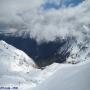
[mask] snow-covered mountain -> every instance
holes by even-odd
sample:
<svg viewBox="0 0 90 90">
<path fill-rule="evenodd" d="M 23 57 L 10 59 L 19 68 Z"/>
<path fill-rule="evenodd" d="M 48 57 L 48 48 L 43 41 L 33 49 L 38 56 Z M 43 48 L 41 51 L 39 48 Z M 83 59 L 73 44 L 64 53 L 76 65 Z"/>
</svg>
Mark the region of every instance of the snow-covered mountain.
<svg viewBox="0 0 90 90">
<path fill-rule="evenodd" d="M 8 87 L 17 86 L 19 90 L 90 90 L 90 70 L 89 72 L 90 66 L 90 0 L 79 0 L 83 2 L 81 3 L 74 7 L 71 3 L 68 8 L 61 6 L 63 7 L 55 8 L 55 6 L 51 3 L 61 4 L 60 3 L 65 5 L 67 2 L 67 0 L 39 0 L 39 2 L 36 1 L 38 0 L 33 0 L 29 2 L 29 0 L 8 0 L 6 3 L 6 0 L 2 0 L 4 1 L 0 2 L 0 6 L 2 10 L 0 10 L 0 39 L 4 40 L 6 39 L 12 42 L 11 45 L 10 45 L 3 41 L 0 41 L 0 86 Z M 46 66 L 46 59 L 51 65 L 41 68 L 43 69 L 38 69 L 37 66 L 33 60 L 27 55 L 22 51 L 17 49 L 12 46 L 16 45 L 20 48 L 19 49 L 23 48 L 23 50 L 29 51 L 27 54 L 30 54 L 31 50 L 35 57 L 36 61 L 41 59 Z M 50 2 L 53 8 L 49 9 L 51 8 L 43 9 L 45 4 L 47 8 L 46 2 Z M 30 42 L 26 39 L 31 39 L 35 41 Z M 57 43 L 58 39 L 63 44 L 59 43 Z M 60 61 L 65 61 L 61 64 Z M 32 7 L 34 3 L 35 7 Z M 26 45 L 26 40 L 28 43 Z M 37 48 L 37 45 L 39 47 L 41 48 Z M 60 63 L 55 63 L 55 62 L 59 62 Z M 75 1 L 77 0 L 73 0 L 73 2 Z M 35 48 L 33 48 L 35 44 Z M 17 44 L 19 42 L 18 46 Z M 64 43 L 62 42 L 65 41 Z M 31 47 L 28 46 L 30 45 Z M 15 43 L 16 40 L 16 44 Z"/>
<path fill-rule="evenodd" d="M 70 52 L 69 50 L 72 45 L 73 41 L 74 42 L 73 38 L 69 38 L 69 36 L 67 39 L 63 40 L 58 39 L 55 41 L 49 42 L 47 43 L 45 42 L 38 45 L 38 43 L 33 39 L 29 38 L 17 37 L 11 36 L 7 36 L 0 34 L 0 39 L 5 41 L 13 46 L 14 46 L 19 49 L 23 51 L 34 60 L 36 64 L 40 67 L 42 67 L 52 64 L 53 62 L 60 63 L 64 62 L 68 56 L 69 56 Z"/>
<path fill-rule="evenodd" d="M 82 40 L 79 40 L 77 39 L 73 41 L 75 42 L 71 45 L 70 50 L 70 55 L 67 59 L 67 62 L 70 62 L 71 60 L 71 63 L 75 63 L 82 62 L 87 60 L 87 62 L 90 58 L 90 26 L 88 25 L 83 25 L 82 30 L 82 35 L 81 36 Z"/>
<path fill-rule="evenodd" d="M 22 51 L 6 43 L 5 41 L 1 40 L 0 43 L 0 68 L 1 66 L 0 71 L 0 86 L 3 87 L 11 87 L 15 86 L 13 87 L 17 86 L 19 89 L 20 90 L 24 90 L 24 88 L 27 89 L 31 87 L 34 87 L 44 81 L 49 77 L 56 71 L 59 64 L 54 63 L 53 65 L 49 66 L 47 66 L 44 70 L 38 69 L 38 68 L 34 61 L 32 60 L 34 59 L 32 59 Z"/>
<path fill-rule="evenodd" d="M 26 55 L 23 51 L 19 50 L 12 46 L 8 44 L 4 41 L 0 41 L 0 67 L 3 67 L 1 68 L 0 69 L 0 86 L 5 87 L 12 87 L 10 88 L 16 87 L 20 90 L 53 90 L 58 90 L 62 89 L 63 90 L 68 90 L 66 89 L 72 90 L 73 87 L 74 89 L 75 90 L 89 90 L 90 78 L 89 80 L 90 74 L 89 70 L 90 68 L 90 63 L 89 56 L 88 54 L 84 54 L 88 57 L 82 62 L 82 60 L 78 63 L 70 64 L 66 63 L 62 64 L 54 63 L 49 66 L 44 67 L 44 69 L 42 70 L 37 68 L 37 66 L 31 58 Z M 84 56 L 82 52 L 81 55 L 84 59 Z M 75 59 L 74 59 L 76 63 L 76 59 L 80 59 L 79 57 Z M 71 55 L 70 57 L 67 59 L 70 59 Z M 71 61 L 68 63 L 72 63 Z M 77 50 L 76 48 L 73 49 Z M 71 47 L 70 51 L 72 49 Z M 86 51 L 89 52 L 89 50 Z"/>
<path fill-rule="evenodd" d="M 1 12 L 1 16 L 4 18 L 1 18 L 0 27 L 0 36 L 1 34 L 4 35 L 11 37 L 6 40 L 8 41 L 12 37 L 9 36 L 16 37 L 27 38 L 27 37 L 36 41 L 34 43 L 32 42 L 30 43 L 26 40 L 20 40 L 25 43 L 22 43 L 21 47 L 20 46 L 21 42 L 20 42 L 14 38 L 15 39 L 11 40 L 11 45 L 15 45 L 18 48 L 25 51 L 28 55 L 30 54 L 36 62 L 40 60 L 39 64 L 40 63 L 41 65 L 42 60 L 45 61 L 52 61 L 52 59 L 53 58 L 55 62 L 58 61 L 65 61 L 67 57 L 66 57 L 65 53 L 68 51 L 68 47 L 69 45 L 72 46 L 69 50 L 72 48 L 73 49 L 70 54 L 72 59 L 72 57 L 76 56 L 72 54 L 74 54 L 80 52 L 80 53 L 84 51 L 80 49 L 82 48 L 86 48 L 85 49 L 90 46 L 88 45 L 87 47 L 87 42 L 89 45 L 90 33 L 90 17 L 89 19 L 90 13 L 90 9 L 89 11 L 90 5 L 90 0 L 79 0 L 83 2 L 80 3 L 75 7 L 62 8 L 45 10 L 42 9 L 44 4 L 47 4 L 43 1 L 43 3 L 41 1 L 40 7 L 38 8 L 31 9 L 30 7 L 26 7 L 27 5 L 28 2 L 26 0 L 25 6 L 24 5 L 25 0 L 24 1 L 23 3 L 20 3 L 21 1 L 22 0 L 18 1 L 16 0 L 15 2 L 13 1 L 9 1 L 7 6 L 9 6 L 6 8 L 7 7 L 3 7 L 8 3 L 4 2 L 2 3 L 4 12 Z M 58 37 L 61 40 L 66 40 L 67 42 L 66 42 L 67 44 L 63 47 L 60 49 L 56 47 L 58 47 L 55 43 L 55 45 L 50 44 L 48 48 L 48 44 L 44 49 L 44 45 L 48 43 L 55 42 Z M 54 2 L 58 4 L 62 3 L 73 2 L 73 3 L 77 0 L 45 0 L 45 1 L 50 3 L 54 3 Z M 68 37 L 74 37 L 75 39 L 73 42 L 72 44 L 70 39 L 68 44 L 67 38 Z M 38 43 L 38 47 L 41 45 L 41 47 L 42 48 L 37 48 L 37 46 L 36 42 L 37 42 Z M 60 58 L 58 57 L 59 56 L 57 53 L 57 49 L 59 49 L 58 51 L 60 55 Z M 10 13 L 9 14 L 11 15 L 6 15 L 7 11 Z M 75 49 L 74 46 L 76 47 L 77 51 L 76 53 Z M 41 43 L 42 43 L 45 42 L 42 47 Z M 25 7 L 27 8 L 22 8 L 23 5 Z M 33 46 L 32 48 L 28 47 L 30 46 Z M 44 63 L 46 62 L 42 62 L 46 65 L 43 65 L 43 66 L 47 65 Z M 49 62 L 50 65 L 53 62 Z M 20 43 L 17 45 L 18 41 Z M 10 9 L 11 9 L 10 12 L 8 11 Z M 26 42 L 27 41 L 28 42 L 26 45 Z M 52 7 L 54 7 L 53 4 Z M 4 37 L 0 38 L 3 39 L 3 38 Z M 63 54 L 63 55 L 61 54 L 62 52 Z M 58 60 L 57 60 L 57 56 L 58 58 Z M 9 9 L 7 10 L 7 8 Z M 73 52 L 74 50 L 75 52 Z M 71 60 L 70 58 L 69 60 Z M 80 58 L 79 60 L 81 60 Z M 80 56 L 81 58 L 81 55 Z M 48 57 L 50 58 L 47 58 Z M 61 58 L 62 57 L 64 58 Z M 31 44 L 32 43 L 32 45 Z"/>
<path fill-rule="evenodd" d="M 24 76 L 25 78 L 25 75 L 26 73 L 31 71 L 35 69 L 36 67 L 36 65 L 33 60 L 22 51 L 17 49 L 17 48 L 14 47 L 6 43 L 5 41 L 1 40 L 0 43 L 0 68 L 1 66 L 0 71 L 0 86 L 9 86 L 13 85 L 15 86 L 21 84 L 19 83 L 23 83 L 26 82 Z"/>
<path fill-rule="evenodd" d="M 22 51 L 17 49 L 14 47 L 8 44 L 4 41 L 2 41 L 4 40 L 0 41 L 0 66 L 2 67 L 0 71 L 1 72 L 3 72 L 5 68 L 9 71 L 25 71 L 26 72 L 31 69 L 36 67 L 36 65 L 33 60 Z M 11 69 L 13 70 L 10 70 Z"/>
</svg>

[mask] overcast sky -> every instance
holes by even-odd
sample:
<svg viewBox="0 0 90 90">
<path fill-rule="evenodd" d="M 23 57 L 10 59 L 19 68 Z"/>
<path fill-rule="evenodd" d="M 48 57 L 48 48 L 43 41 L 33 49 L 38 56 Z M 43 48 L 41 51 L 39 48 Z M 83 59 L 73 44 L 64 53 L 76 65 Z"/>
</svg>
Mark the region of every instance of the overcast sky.
<svg viewBox="0 0 90 90">
<path fill-rule="evenodd" d="M 26 36 L 27 34 L 31 37 L 29 38 L 33 38 L 37 40 L 37 42 L 46 41 L 46 42 L 53 41 L 58 37 L 61 38 L 66 38 L 67 35 L 78 37 L 78 39 L 82 40 L 83 37 L 82 36 L 83 33 L 81 32 L 86 32 L 89 30 L 90 22 L 89 15 L 90 17 L 90 0 L 0 0 L 0 33 L 8 33 L 15 34 L 17 31 L 18 35 L 22 35 L 23 31 Z"/>
</svg>

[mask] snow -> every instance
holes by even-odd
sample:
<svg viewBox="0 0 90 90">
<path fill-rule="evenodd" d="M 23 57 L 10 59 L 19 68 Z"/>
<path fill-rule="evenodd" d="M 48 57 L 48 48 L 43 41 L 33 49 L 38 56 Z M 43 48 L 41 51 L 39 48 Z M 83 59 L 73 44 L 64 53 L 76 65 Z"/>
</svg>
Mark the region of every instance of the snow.
<svg viewBox="0 0 90 90">
<path fill-rule="evenodd" d="M 10 45 L 3 41 L 0 41 L 0 67 L 1 65 L 4 71 L 4 67 L 7 67 L 8 71 L 19 71 L 17 72 L 22 71 L 26 70 L 24 71 L 26 72 L 31 69 L 35 67 L 36 66 L 33 60 L 22 51 L 17 49 L 14 47 Z M 1 69 L 0 72 L 2 71 Z M 7 73 L 7 70 L 6 71 Z"/>
<path fill-rule="evenodd" d="M 44 70 L 38 69 L 36 64 L 34 63 L 33 59 L 32 59 L 23 52 L 24 51 L 19 50 L 12 46 L 8 44 L 4 41 L 0 41 L 0 67 L 3 67 L 1 68 L 0 69 L 0 86 L 6 86 L 10 87 L 13 86 L 17 86 L 20 90 L 24 90 L 24 88 L 27 89 L 31 87 L 36 87 L 36 86 L 44 81 L 52 75 L 54 74 L 57 69 L 57 66 L 58 68 L 59 64 L 55 63 L 51 65 L 46 67 Z"/>
<path fill-rule="evenodd" d="M 35 62 L 32 60 L 34 59 L 32 59 L 22 51 L 17 49 L 17 48 L 14 47 L 6 43 L 5 41 L 1 40 L 0 43 L 0 68 L 1 66 L 0 71 L 0 86 L 8 86 L 8 87 L 13 85 L 14 86 L 19 86 L 21 87 L 22 85 L 20 86 L 20 83 L 24 84 L 28 82 L 25 82 L 28 80 L 30 85 L 30 83 L 32 83 L 31 85 L 33 86 L 33 82 L 29 81 L 32 79 L 27 77 L 29 77 L 29 74 L 27 75 L 28 72 L 32 73 L 33 72 L 35 73 L 40 70 L 37 69 L 36 71 L 37 64 L 36 66 Z"/>
<path fill-rule="evenodd" d="M 86 0 L 82 3 L 76 7 L 72 8 L 62 8 L 57 10 L 55 9 L 45 12 L 43 11 L 42 7 L 38 8 L 41 4 L 42 0 L 37 4 L 36 6 L 37 2 L 36 0 L 35 9 L 30 3 L 26 3 L 22 5 L 18 1 L 12 2 L 11 3 L 11 0 L 7 3 L 8 2 L 2 2 L 1 5 L 3 9 L 2 11 L 1 9 L 1 22 L 2 26 L 0 32 L 2 34 L 8 35 L 8 34 L 17 36 L 21 36 L 25 37 L 30 36 L 30 38 L 36 39 L 37 42 L 40 43 L 43 41 L 47 42 L 54 41 L 55 41 L 57 37 L 61 39 L 66 39 L 69 35 L 69 37 L 73 37 L 76 39 L 75 40 L 69 43 L 69 41 L 62 49 L 62 50 L 58 52 L 60 53 L 64 50 L 65 51 L 66 51 L 70 44 L 72 46 L 68 49 L 70 50 L 70 55 L 66 62 L 62 64 L 54 63 L 49 66 L 46 67 L 42 70 L 37 68 L 37 66 L 33 60 L 27 55 L 22 51 L 8 44 L 4 41 L 0 41 L 0 88 L 1 86 L 8 87 L 17 86 L 19 90 L 90 90 L 90 18 L 90 0 Z M 19 3 L 18 5 L 15 4 Z"/>
<path fill-rule="evenodd" d="M 53 73 L 53 76 L 49 78 L 47 79 L 49 80 L 47 80 L 41 84 L 36 87 L 37 88 L 29 89 L 30 90 L 89 90 L 90 88 L 90 70 L 89 72 L 90 66 L 90 60 L 89 62 L 79 63 L 81 64 L 70 65 L 66 65 L 58 70 L 54 75 Z"/>
<path fill-rule="evenodd" d="M 19 50 L 12 46 L 8 44 L 4 41 L 0 41 L 0 67 L 3 67 L 1 68 L 0 69 L 0 87 L 18 87 L 18 90 L 89 90 L 90 88 L 90 70 L 89 72 L 90 66 L 90 58 L 89 54 L 90 49 L 88 47 L 88 49 L 83 51 L 83 50 L 78 53 L 79 57 L 75 57 L 74 59 L 70 56 L 67 60 L 71 58 L 72 61 L 72 59 L 76 61 L 78 59 L 84 58 L 86 60 L 82 61 L 81 59 L 79 63 L 73 63 L 75 64 L 69 63 L 61 63 L 63 64 L 54 63 L 48 66 L 44 67 L 44 69 L 38 69 L 36 64 L 34 63 L 33 59 L 32 59 L 23 52 L 24 51 Z M 72 50 L 72 54 L 77 53 L 78 49 L 76 51 Z M 76 46 L 75 48 L 77 48 Z"/>
</svg>

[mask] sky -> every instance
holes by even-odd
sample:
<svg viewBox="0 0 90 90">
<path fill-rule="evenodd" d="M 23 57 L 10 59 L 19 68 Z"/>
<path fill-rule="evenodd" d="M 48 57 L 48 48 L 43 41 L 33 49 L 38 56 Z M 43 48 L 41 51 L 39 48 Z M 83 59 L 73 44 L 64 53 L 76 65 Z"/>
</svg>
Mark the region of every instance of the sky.
<svg viewBox="0 0 90 90">
<path fill-rule="evenodd" d="M 58 1 L 56 0 L 56 1 L 54 1 L 52 0 L 53 2 L 48 1 L 43 5 L 44 10 L 49 10 L 49 9 L 55 8 L 55 9 L 58 9 L 62 7 L 65 7 L 66 8 L 71 6 L 71 7 L 74 7 L 83 2 L 84 0 L 58 0 L 61 1 L 61 3 L 60 2 L 57 3 L 56 1 Z M 56 2 L 56 3 L 55 2 Z"/>
<path fill-rule="evenodd" d="M 71 36 L 78 38 L 77 40 L 79 41 L 83 41 L 83 32 L 88 32 L 90 27 L 90 18 L 89 20 L 90 12 L 90 0 L 0 0 L 0 33 L 12 35 L 26 37 L 24 36 L 29 36 L 29 37 L 34 39 L 39 43 L 44 42 L 42 41 L 48 42 L 56 40 L 57 37 L 61 39 L 65 39 L 68 36 L 73 37 Z"/>
</svg>

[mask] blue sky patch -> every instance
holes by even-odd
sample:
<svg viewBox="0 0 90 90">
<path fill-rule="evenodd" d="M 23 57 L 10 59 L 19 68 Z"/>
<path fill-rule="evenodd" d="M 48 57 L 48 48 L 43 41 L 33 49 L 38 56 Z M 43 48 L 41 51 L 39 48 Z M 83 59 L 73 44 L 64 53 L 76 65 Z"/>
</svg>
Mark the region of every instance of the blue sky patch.
<svg viewBox="0 0 90 90">
<path fill-rule="evenodd" d="M 56 3 L 52 3 L 46 2 L 43 6 L 44 11 L 45 10 L 52 9 L 53 8 L 58 9 L 64 6 L 65 7 L 69 7 L 70 6 L 74 7 L 83 2 L 85 0 L 62 0 L 64 1 L 60 2 L 61 3 L 57 5 Z"/>
</svg>

